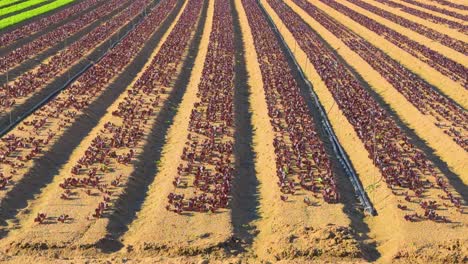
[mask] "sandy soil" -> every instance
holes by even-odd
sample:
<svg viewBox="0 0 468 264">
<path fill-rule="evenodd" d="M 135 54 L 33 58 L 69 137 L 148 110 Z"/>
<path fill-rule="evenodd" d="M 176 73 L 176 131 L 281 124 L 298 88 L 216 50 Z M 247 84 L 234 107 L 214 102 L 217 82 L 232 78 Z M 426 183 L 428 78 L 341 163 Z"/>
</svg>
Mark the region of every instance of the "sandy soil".
<svg viewBox="0 0 468 264">
<path fill-rule="evenodd" d="M 375 1 L 371 1 L 370 4 L 390 12 L 401 17 L 405 18 L 409 20 L 425 26 L 439 32 L 447 35 L 454 39 L 460 40 L 468 43 L 468 36 L 460 32 L 445 25 L 435 23 L 419 17 L 405 12 L 399 10 L 401 9 L 391 7 L 387 5 Z"/>
<path fill-rule="evenodd" d="M 430 146 L 435 150 L 437 155 L 441 157 L 449 166 L 454 172 L 458 174 L 465 184 L 468 184 L 468 173 L 466 169 L 466 160 L 468 160 L 468 153 L 439 128 L 435 124 L 437 121 L 434 116 L 428 115 L 424 115 L 363 59 L 358 54 L 354 52 L 341 41 L 314 19 L 292 1 L 285 1 L 289 6 L 304 19 L 306 23 L 319 33 L 321 37 L 327 41 L 348 64 L 355 69 L 374 90 L 392 107 L 407 125 L 413 129 Z"/>
<path fill-rule="evenodd" d="M 382 176 L 367 155 L 363 144 L 358 137 L 351 125 L 346 119 L 339 108 L 334 105 L 333 97 L 314 68 L 309 65 L 306 75 L 314 85 L 314 89 L 325 109 L 330 109 L 328 116 L 337 136 L 351 160 L 372 202 L 379 213 L 378 216 L 366 218 L 366 222 L 369 226 L 371 238 L 377 241 L 377 249 L 381 255 L 379 260 L 385 262 L 400 259 L 405 262 L 409 262 L 413 259 L 418 259 L 418 262 L 429 261 L 441 263 L 445 261 L 459 261 L 465 257 L 468 251 L 466 244 L 467 238 L 461 234 L 466 233 L 468 220 L 467 216 L 453 213 L 449 214 L 457 219 L 454 224 L 442 225 L 427 221 L 415 223 L 403 221 L 403 212 L 396 207 L 400 199 L 391 193 L 391 192 L 381 180 Z M 262 2 L 276 23 L 289 46 L 294 48 L 294 39 L 291 34 L 282 23 L 274 12 L 264 0 Z M 296 48 L 295 56 L 302 68 L 305 69 L 306 61 L 306 55 L 300 48 Z M 415 254 L 425 248 L 429 248 L 428 255 Z M 421 230 L 431 230 L 431 233 L 421 233 Z M 452 252 L 452 247 L 458 248 Z M 432 254 L 433 250 L 438 254 Z M 461 243 L 459 248 L 457 243 Z"/>
<path fill-rule="evenodd" d="M 234 257 L 230 258 L 225 258 L 221 260 L 215 259 L 210 256 L 195 256 L 191 257 L 187 256 L 181 257 L 167 257 L 163 256 L 153 257 L 144 257 L 134 256 L 130 253 L 125 256 L 112 256 L 100 258 L 87 257 L 83 256 L 78 256 L 71 258 L 62 258 L 58 256 L 42 256 L 30 257 L 24 256 L 4 257 L 0 256 L 0 263 L 17 264 L 31 263 L 34 262 L 39 263 L 74 264 L 91 264 L 89 263 L 104 264 L 114 263 L 117 264 L 152 264 L 156 263 L 167 264 L 200 264 L 204 263 L 215 264 L 230 264 L 253 263 L 262 263 L 255 260 Z M 341 260 L 325 261 L 314 260 L 313 263 L 322 264 L 320 263 L 335 264 L 345 264 L 364 263 L 357 261 L 343 261 Z M 278 264 L 298 264 L 311 263 L 306 260 L 302 260 L 277 261 Z"/>
<path fill-rule="evenodd" d="M 356 22 L 330 7 L 318 1 L 314 1 L 314 5 L 324 11 L 338 21 L 349 28 L 362 37 L 386 53 L 391 57 L 413 72 L 419 75 L 429 83 L 437 87 L 442 92 L 462 106 L 468 109 L 468 92 L 458 83 L 445 76 L 425 63 L 420 61 L 405 51 L 399 48 L 377 34 L 360 25 Z"/>
<path fill-rule="evenodd" d="M 229 240 L 232 234 L 232 228 L 229 210 L 224 210 L 215 214 L 194 213 L 189 215 L 180 215 L 166 210 L 168 194 L 176 189 L 172 183 L 177 172 L 177 164 L 181 163 L 180 157 L 186 142 L 191 111 L 194 104 L 199 100 L 197 96 L 198 86 L 201 80 L 204 63 L 207 54 L 210 34 L 211 34 L 214 8 L 214 1 L 210 1 L 208 11 L 207 18 L 200 45 L 188 86 L 180 104 L 172 125 L 167 135 L 162 157 L 158 165 L 157 174 L 154 181 L 150 186 L 146 199 L 141 211 L 137 214 L 137 218 L 129 228 L 129 232 L 125 234 L 123 239 L 127 248 L 133 248 L 140 254 L 154 255 L 156 252 L 165 255 L 175 255 L 179 254 L 190 255 L 214 251 L 221 244 Z"/>
</svg>

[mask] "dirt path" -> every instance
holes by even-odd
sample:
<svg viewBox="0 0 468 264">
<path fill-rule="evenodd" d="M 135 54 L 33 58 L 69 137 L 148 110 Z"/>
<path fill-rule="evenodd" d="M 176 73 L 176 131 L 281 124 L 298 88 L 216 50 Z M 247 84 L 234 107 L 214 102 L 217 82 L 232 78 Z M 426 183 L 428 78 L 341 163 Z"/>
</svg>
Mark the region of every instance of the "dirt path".
<svg viewBox="0 0 468 264">
<path fill-rule="evenodd" d="M 441 225 L 430 221 L 412 223 L 403 220 L 404 212 L 396 208 L 400 198 L 392 194 L 381 180 L 382 176 L 371 160 L 366 156 L 367 151 L 352 127 L 338 107 L 334 106 L 334 99 L 320 76 L 309 63 L 306 74 L 314 85 L 314 89 L 325 109 L 330 109 L 328 114 L 330 121 L 359 175 L 361 181 L 366 188 L 370 198 L 377 210 L 379 216 L 366 218 L 366 221 L 370 228 L 370 237 L 377 241 L 378 251 L 382 253 L 381 261 L 388 262 L 398 257 L 410 260 L 441 262 L 451 260 L 459 254 L 449 255 L 450 250 L 441 250 L 442 245 L 452 245 L 465 255 L 468 250 L 467 246 L 461 246 L 466 238 L 459 235 L 467 230 L 466 224 L 468 220 L 465 215 L 455 214 L 450 215 L 456 219 L 454 223 Z M 276 23 L 291 48 L 295 46 L 295 41 L 291 33 L 265 1 L 262 2 Z M 303 69 L 306 69 L 306 55 L 302 49 L 296 47 L 295 56 Z M 430 250 L 440 249 L 441 254 L 437 256 L 431 255 Z M 421 230 L 431 230 L 432 233 L 421 237 Z M 421 250 L 419 255 L 415 252 Z"/>
<path fill-rule="evenodd" d="M 464 0 L 452 0 L 451 2 L 455 3 L 453 4 L 458 4 L 463 6 L 467 6 L 466 1 Z M 435 2 L 433 1 L 431 0 L 431 2 Z M 442 6 L 446 6 L 448 5 L 444 5 Z M 456 8 L 457 10 L 459 9 L 457 8 Z"/>
<path fill-rule="evenodd" d="M 427 64 L 422 62 L 405 51 L 396 46 L 384 38 L 362 26 L 353 20 L 332 8 L 318 1 L 314 1 L 313 4 L 331 16 L 342 24 L 346 26 L 381 50 L 400 63 L 405 67 L 420 76 L 429 83 L 435 86 L 443 93 L 465 108 L 468 108 L 468 92 L 465 92 L 465 88 L 457 82 L 453 81 L 449 77 L 445 76 Z"/>
<path fill-rule="evenodd" d="M 236 250 L 235 254 L 249 252 L 254 239 L 258 233 L 253 223 L 260 217 L 258 213 L 259 203 L 259 195 L 258 191 L 259 183 L 255 170 L 254 160 L 255 154 L 253 150 L 253 125 L 251 115 L 252 106 L 249 101 L 250 91 L 248 81 L 248 76 L 244 44 L 244 35 L 241 28 L 240 22 L 238 5 L 234 0 L 230 0 L 232 5 L 236 7 L 232 9 L 235 39 L 234 44 L 236 52 L 235 77 L 234 82 L 235 86 L 234 97 L 235 125 L 234 144 L 233 149 L 235 157 L 235 177 L 233 181 L 231 208 L 231 215 L 234 237 L 240 242 Z"/>
</svg>

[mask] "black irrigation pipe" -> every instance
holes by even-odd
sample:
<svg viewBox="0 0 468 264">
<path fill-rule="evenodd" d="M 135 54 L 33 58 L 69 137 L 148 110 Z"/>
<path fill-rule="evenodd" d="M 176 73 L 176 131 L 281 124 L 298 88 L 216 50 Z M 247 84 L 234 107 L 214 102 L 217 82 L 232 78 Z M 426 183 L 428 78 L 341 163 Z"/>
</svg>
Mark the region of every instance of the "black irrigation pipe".
<svg viewBox="0 0 468 264">
<path fill-rule="evenodd" d="M 296 66 L 301 78 L 302 78 L 307 86 L 322 117 L 322 124 L 331 141 L 335 153 L 345 172 L 349 178 L 360 201 L 366 211 L 373 216 L 377 215 L 376 211 L 369 200 L 359 180 L 353 167 L 335 134 L 328 119 L 326 112 L 318 99 L 317 95 L 314 91 L 310 82 L 305 76 L 304 73 L 299 65 L 292 52 L 286 43 L 283 37 L 276 26 L 271 17 L 265 9 L 260 0 L 257 1 L 260 7 L 268 19 L 275 33 L 279 38 L 286 49 L 289 57 L 290 57 Z"/>
<path fill-rule="evenodd" d="M 94 61 L 89 62 L 88 64 L 84 66 L 81 70 L 71 77 L 61 86 L 46 97 L 37 104 L 21 115 L 17 117 L 15 121 L 12 122 L 11 117 L 11 110 L 10 113 L 10 121 L 9 125 L 4 128 L 0 131 L 0 138 L 6 135 L 10 131 L 38 109 L 46 104 L 64 90 L 85 72 L 95 64 L 99 62 L 117 45 L 131 32 L 141 23 L 145 20 L 144 19 L 148 14 L 146 6 L 137 17 L 140 17 L 138 21 L 134 23 L 131 21 L 128 23 L 133 23 L 133 26 L 128 29 L 125 34 L 124 34 L 111 44 L 109 45 L 109 49 Z M 154 8 L 160 4 L 156 4 L 156 5 L 152 7 L 150 11 Z"/>
</svg>

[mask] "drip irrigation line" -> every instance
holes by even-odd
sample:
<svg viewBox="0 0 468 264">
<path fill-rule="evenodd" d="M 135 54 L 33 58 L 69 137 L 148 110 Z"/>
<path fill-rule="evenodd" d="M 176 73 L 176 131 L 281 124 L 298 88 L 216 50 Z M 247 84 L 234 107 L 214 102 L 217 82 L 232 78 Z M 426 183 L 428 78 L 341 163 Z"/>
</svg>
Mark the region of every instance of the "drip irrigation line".
<svg viewBox="0 0 468 264">
<path fill-rule="evenodd" d="M 312 85 L 305 75 L 287 44 L 270 16 L 265 9 L 261 2 L 257 0 L 260 7 L 268 19 L 272 28 L 286 49 L 289 57 L 295 64 L 301 78 L 307 86 L 314 100 L 314 103 L 319 110 L 322 120 L 322 125 L 332 144 L 336 156 L 344 169 L 347 176 L 352 184 L 356 194 L 365 211 L 372 216 L 378 215 L 376 211 L 369 199 L 361 183 L 358 178 L 356 173 L 331 126 L 325 111 L 319 100 L 317 95 L 313 89 Z"/>
</svg>

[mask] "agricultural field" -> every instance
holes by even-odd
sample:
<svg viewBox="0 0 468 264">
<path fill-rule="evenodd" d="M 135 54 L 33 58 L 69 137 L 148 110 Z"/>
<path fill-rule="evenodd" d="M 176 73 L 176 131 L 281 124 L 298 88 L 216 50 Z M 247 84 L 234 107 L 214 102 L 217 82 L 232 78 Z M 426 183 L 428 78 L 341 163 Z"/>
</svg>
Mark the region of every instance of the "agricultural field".
<svg viewBox="0 0 468 264">
<path fill-rule="evenodd" d="M 0 263 L 468 263 L 468 2 L 459 0 L 0 0 Z"/>
<path fill-rule="evenodd" d="M 0 3 L 0 29 L 6 28 L 8 27 L 30 19 L 34 17 L 42 15 L 69 4 L 76 0 L 37 0 L 17 1 L 13 1 L 5 0 Z"/>
</svg>

